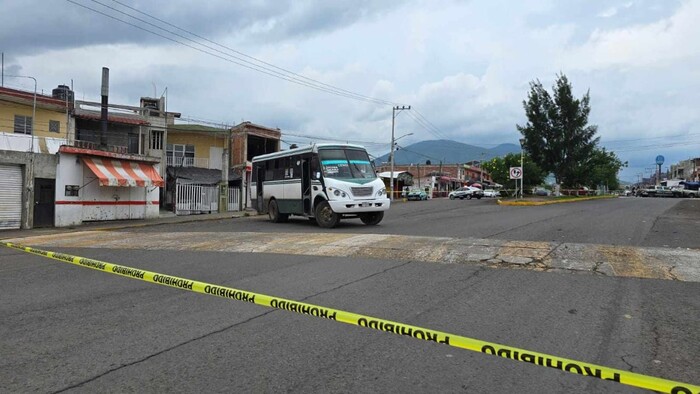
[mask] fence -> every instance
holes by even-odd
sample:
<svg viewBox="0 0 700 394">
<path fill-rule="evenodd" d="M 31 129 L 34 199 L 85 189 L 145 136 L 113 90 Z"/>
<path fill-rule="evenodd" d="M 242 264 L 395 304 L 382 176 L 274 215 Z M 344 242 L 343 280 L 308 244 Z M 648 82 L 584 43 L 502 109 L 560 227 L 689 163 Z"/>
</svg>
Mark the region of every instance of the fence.
<svg viewBox="0 0 700 394">
<path fill-rule="evenodd" d="M 207 213 L 218 212 L 219 194 L 219 186 L 177 183 L 174 204 L 176 215 L 186 215 Z M 240 210 L 240 188 L 234 187 L 229 189 L 229 196 L 227 206 L 227 211 L 236 211 Z"/>
</svg>

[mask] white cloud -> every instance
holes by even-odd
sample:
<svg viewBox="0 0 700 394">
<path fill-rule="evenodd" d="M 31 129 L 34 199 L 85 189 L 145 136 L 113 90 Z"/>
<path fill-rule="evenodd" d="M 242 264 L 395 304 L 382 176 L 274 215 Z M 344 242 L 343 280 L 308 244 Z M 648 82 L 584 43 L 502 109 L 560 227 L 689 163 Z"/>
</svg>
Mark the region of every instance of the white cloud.
<svg viewBox="0 0 700 394">
<path fill-rule="evenodd" d="M 665 67 L 688 58 L 700 56 L 700 42 L 694 38 L 700 37 L 700 26 L 697 22 L 700 18 L 700 1 L 685 1 L 673 16 L 645 25 L 632 26 L 610 30 L 596 29 L 585 44 L 562 53 L 562 61 L 569 69 L 596 70 L 608 68 Z"/>
</svg>

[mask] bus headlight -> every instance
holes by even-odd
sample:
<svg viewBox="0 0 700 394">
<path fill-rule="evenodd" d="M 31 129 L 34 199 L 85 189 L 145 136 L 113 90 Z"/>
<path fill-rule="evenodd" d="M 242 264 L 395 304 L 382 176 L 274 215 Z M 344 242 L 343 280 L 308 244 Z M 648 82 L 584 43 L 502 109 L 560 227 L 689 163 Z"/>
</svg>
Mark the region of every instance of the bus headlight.
<svg viewBox="0 0 700 394">
<path fill-rule="evenodd" d="M 380 197 L 384 195 L 386 193 L 386 189 L 385 188 L 381 188 L 383 189 L 378 190 L 376 194 L 376 196 Z"/>
<path fill-rule="evenodd" d="M 332 190 L 333 195 L 337 197 L 341 197 L 342 196 L 343 198 L 347 197 L 347 193 L 341 190 L 332 188 L 329 188 L 329 190 Z"/>
</svg>

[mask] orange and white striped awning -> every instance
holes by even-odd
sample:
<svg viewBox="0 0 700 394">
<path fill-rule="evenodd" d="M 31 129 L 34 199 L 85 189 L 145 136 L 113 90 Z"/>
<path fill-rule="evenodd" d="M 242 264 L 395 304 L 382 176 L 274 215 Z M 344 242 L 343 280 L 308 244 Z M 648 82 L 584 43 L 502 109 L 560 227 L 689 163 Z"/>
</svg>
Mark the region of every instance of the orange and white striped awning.
<svg viewBox="0 0 700 394">
<path fill-rule="evenodd" d="M 148 187 L 153 186 L 160 187 L 164 187 L 164 181 L 152 164 L 142 162 L 101 157 L 96 157 L 82 156 L 83 161 L 97 177 L 101 186 L 117 186 Z"/>
</svg>

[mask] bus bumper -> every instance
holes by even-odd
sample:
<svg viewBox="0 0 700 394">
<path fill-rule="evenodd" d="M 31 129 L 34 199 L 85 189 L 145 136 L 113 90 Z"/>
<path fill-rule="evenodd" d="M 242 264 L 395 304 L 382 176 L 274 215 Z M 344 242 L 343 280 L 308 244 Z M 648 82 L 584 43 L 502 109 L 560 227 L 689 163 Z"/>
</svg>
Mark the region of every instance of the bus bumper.
<svg viewBox="0 0 700 394">
<path fill-rule="evenodd" d="M 367 212 L 387 211 L 390 207 L 390 200 L 387 198 L 383 199 L 379 199 L 356 201 L 329 201 L 330 206 L 334 212 L 342 214 L 353 214 Z"/>
</svg>

